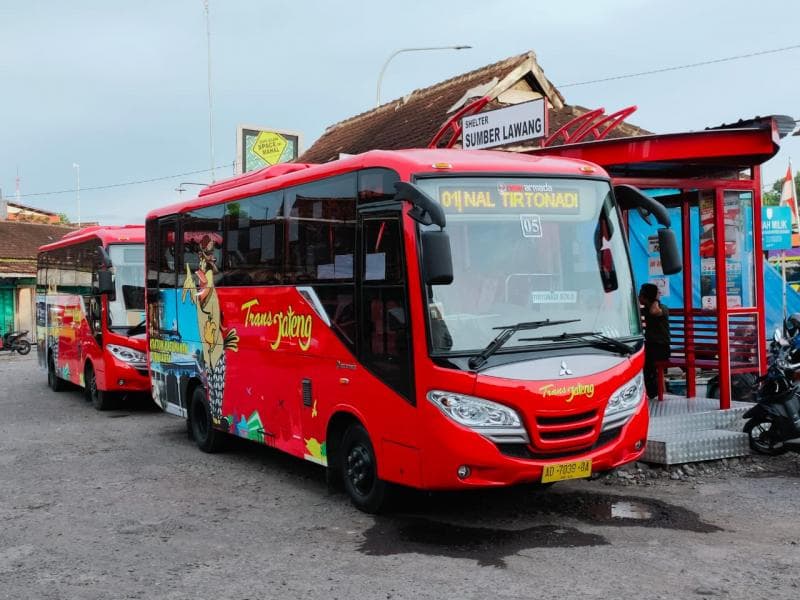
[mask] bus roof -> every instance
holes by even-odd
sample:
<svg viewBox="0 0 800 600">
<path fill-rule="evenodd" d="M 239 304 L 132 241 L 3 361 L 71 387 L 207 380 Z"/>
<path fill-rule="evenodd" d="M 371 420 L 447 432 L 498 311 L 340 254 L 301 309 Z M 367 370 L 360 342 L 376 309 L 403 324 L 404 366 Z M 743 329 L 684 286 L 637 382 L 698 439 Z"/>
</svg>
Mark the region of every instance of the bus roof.
<svg viewBox="0 0 800 600">
<path fill-rule="evenodd" d="M 402 179 L 407 179 L 413 174 L 443 174 L 456 172 L 509 173 L 524 175 L 572 175 L 580 177 L 608 177 L 607 173 L 596 164 L 574 159 L 500 151 L 448 149 L 410 149 L 390 151 L 375 150 L 322 164 L 285 163 L 267 167 L 232 178 L 213 183 L 200 191 L 197 198 L 161 207 L 148 213 L 147 219 L 188 211 L 265 192 L 366 168 L 388 168 L 396 170 Z M 450 167 L 439 167 L 442 163 Z"/>
<path fill-rule="evenodd" d="M 70 232 L 65 235 L 59 240 L 40 247 L 39 252 L 47 251 L 80 243 L 95 237 L 99 238 L 104 246 L 116 243 L 145 243 L 144 225 L 124 225 L 122 226 L 92 226 Z"/>
</svg>

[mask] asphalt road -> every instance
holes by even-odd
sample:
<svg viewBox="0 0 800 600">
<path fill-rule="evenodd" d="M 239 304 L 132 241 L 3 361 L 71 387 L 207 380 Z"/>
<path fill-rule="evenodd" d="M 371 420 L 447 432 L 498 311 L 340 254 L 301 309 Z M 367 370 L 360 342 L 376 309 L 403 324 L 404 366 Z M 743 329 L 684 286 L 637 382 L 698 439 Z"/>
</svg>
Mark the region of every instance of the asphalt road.
<svg viewBox="0 0 800 600">
<path fill-rule="evenodd" d="M 225 454 L 204 455 L 187 439 L 183 422 L 142 403 L 106 413 L 95 412 L 78 391 L 51 393 L 33 357 L 2 356 L 0 366 L 0 599 L 152 599 L 371 598 L 525 599 L 532 598 L 736 598 L 777 600 L 800 597 L 800 461 L 794 456 L 765 462 L 759 477 L 723 473 L 692 482 L 661 479 L 648 486 L 622 487 L 598 480 L 559 484 L 544 493 L 523 489 L 471 494 L 406 495 L 393 514 L 373 518 L 354 509 L 344 495 L 328 493 L 322 468 L 237 439 Z"/>
</svg>

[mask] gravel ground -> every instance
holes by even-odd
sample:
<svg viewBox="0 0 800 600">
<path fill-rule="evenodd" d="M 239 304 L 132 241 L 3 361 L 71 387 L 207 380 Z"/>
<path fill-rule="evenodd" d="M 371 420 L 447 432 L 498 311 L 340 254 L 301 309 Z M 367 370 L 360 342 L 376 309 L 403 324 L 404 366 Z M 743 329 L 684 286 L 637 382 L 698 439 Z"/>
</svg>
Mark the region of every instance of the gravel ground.
<svg viewBox="0 0 800 600">
<path fill-rule="evenodd" d="M 784 599 L 800 597 L 800 521 L 797 517 L 800 470 L 797 455 L 700 464 L 666 470 L 637 465 L 594 480 L 562 483 L 547 490 L 525 488 L 457 494 L 404 494 L 395 512 L 377 518 L 355 511 L 343 495 L 328 492 L 322 468 L 237 439 L 225 454 L 202 455 L 186 437 L 184 423 L 143 403 L 104 413 L 94 411 L 77 391 L 51 393 L 33 358 L 0 357 L 0 599 L 113 599 L 398 598 L 645 598 L 709 598 Z"/>
</svg>

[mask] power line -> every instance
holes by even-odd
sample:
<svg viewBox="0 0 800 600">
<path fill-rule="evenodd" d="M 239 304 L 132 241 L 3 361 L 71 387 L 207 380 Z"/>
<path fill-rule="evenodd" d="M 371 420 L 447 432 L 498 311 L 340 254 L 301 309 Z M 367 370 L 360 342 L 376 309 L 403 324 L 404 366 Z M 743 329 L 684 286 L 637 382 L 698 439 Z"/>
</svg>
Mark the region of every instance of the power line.
<svg viewBox="0 0 800 600">
<path fill-rule="evenodd" d="M 89 187 L 82 187 L 80 192 L 109 189 L 128 186 L 168 180 L 183 177 L 189 175 L 193 175 L 210 172 L 212 169 L 201 169 L 172 175 L 146 179 Z M 41 192 L 22 194 L 19 195 L 20 198 L 66 194 L 75 194 L 75 187 L 69 189 L 46 192 Z M 215 167 L 221 169 L 231 164 Z"/>
<path fill-rule="evenodd" d="M 732 61 L 759 56 L 783 52 L 800 48 L 800 44 L 795 45 L 728 57 L 687 64 L 634 73 L 627 74 L 567 84 L 558 86 L 559 89 L 564 88 L 618 80 L 685 69 Z"/>
</svg>

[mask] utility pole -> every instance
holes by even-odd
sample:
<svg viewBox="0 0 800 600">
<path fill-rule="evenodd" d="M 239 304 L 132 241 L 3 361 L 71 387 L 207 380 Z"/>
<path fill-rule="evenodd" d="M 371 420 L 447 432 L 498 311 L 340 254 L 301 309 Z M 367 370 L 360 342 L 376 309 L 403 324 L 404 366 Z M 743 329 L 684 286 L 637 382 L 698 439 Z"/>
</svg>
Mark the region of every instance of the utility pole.
<svg viewBox="0 0 800 600">
<path fill-rule="evenodd" d="M 207 39 L 207 67 L 209 116 L 209 138 L 210 160 L 210 169 L 212 182 L 216 181 L 215 180 L 214 147 L 213 142 L 213 114 L 212 91 L 211 48 L 209 0 L 204 0 L 204 7 L 206 19 Z"/>
</svg>

